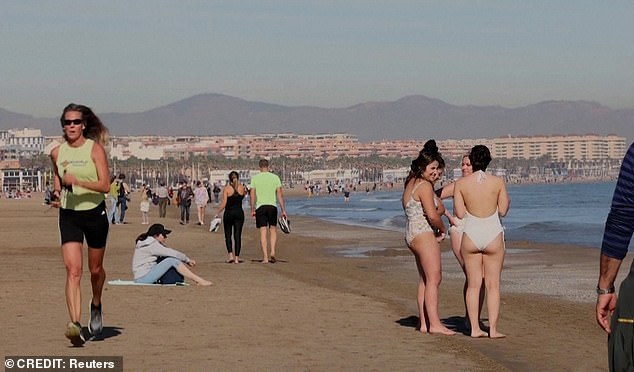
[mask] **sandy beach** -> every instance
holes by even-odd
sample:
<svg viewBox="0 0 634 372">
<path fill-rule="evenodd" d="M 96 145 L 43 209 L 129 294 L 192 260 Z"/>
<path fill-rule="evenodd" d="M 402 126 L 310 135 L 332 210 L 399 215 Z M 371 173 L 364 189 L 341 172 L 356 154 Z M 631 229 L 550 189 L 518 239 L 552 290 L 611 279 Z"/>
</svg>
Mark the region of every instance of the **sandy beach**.
<svg viewBox="0 0 634 372">
<path fill-rule="evenodd" d="M 249 217 L 243 235 L 242 265 L 225 264 L 224 234 L 208 232 L 208 226 L 178 225 L 176 207 L 168 207 L 168 218 L 159 221 L 156 207 L 150 211 L 150 223 L 160 222 L 173 231 L 167 242 L 199 262 L 194 271 L 215 284 L 210 287 L 104 286 L 104 335 L 80 348 L 73 348 L 63 334 L 68 317 L 64 296 L 65 273 L 60 252 L 56 210 L 42 205 L 38 194 L 31 200 L 0 200 L 0 279 L 3 283 L 0 307 L 3 328 L 1 339 L 4 355 L 123 356 L 125 371 L 267 370 L 318 371 L 342 370 L 455 371 L 518 371 L 557 370 L 594 371 L 607 369 L 606 336 L 594 322 L 594 306 L 599 250 L 580 247 L 508 242 L 503 274 L 500 330 L 509 336 L 503 340 L 473 339 L 463 334 L 462 271 L 451 253 L 448 240 L 443 243 L 443 282 L 441 286 L 440 315 L 446 323 L 460 332 L 454 336 L 423 335 L 415 331 L 417 274 L 414 259 L 405 246 L 402 233 L 332 224 L 314 219 L 291 216 L 293 233 L 279 236 L 277 263 L 265 265 L 258 262 L 261 256 L 255 224 Z M 131 263 L 135 237 L 148 227 L 141 224 L 137 196 L 127 212 L 128 224 L 111 226 L 105 262 L 108 280 L 132 278 Z M 90 294 L 89 274 L 85 263 L 82 283 L 83 307 L 87 310 Z M 632 260 L 627 257 L 616 283 L 621 282 Z M 84 310 L 81 324 L 86 325 L 89 316 Z"/>
</svg>

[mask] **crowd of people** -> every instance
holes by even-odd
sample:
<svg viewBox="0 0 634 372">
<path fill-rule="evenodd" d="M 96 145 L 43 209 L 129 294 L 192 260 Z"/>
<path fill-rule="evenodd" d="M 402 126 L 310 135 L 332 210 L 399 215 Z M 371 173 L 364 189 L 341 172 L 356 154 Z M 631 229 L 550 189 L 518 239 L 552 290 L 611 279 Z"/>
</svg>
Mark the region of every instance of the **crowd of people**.
<svg viewBox="0 0 634 372">
<path fill-rule="evenodd" d="M 504 232 L 500 219 L 509 211 L 510 201 L 503 179 L 486 172 L 492 156 L 487 146 L 477 145 L 461 159 L 462 178 L 437 190 L 435 186 L 446 166 L 434 140 L 429 140 L 413 161 L 403 187 L 402 204 L 406 217 L 405 240 L 415 259 L 419 275 L 417 297 L 420 332 L 450 335 L 456 334 L 442 322 L 439 313 L 439 289 L 442 277 L 440 243 L 450 233 L 453 252 L 466 277 L 463 293 L 465 308 L 465 326 L 473 337 L 504 338 L 498 327 L 500 304 L 500 281 L 505 252 Z M 66 271 L 65 296 L 69 317 L 65 335 L 75 347 L 83 345 L 86 339 L 81 326 L 81 282 L 83 267 L 83 246 L 86 241 L 92 292 L 88 333 L 98 335 L 103 331 L 102 294 L 106 275 L 103 264 L 110 225 L 124 223 L 131 191 L 123 174 L 111 178 L 104 146 L 108 137 L 107 129 L 89 107 L 72 103 L 63 109 L 60 119 L 64 141 L 50 152 L 54 174 L 52 187 L 47 188 L 46 202 L 59 210 L 59 226 L 62 256 Z M 259 231 L 263 263 L 276 263 L 278 203 L 284 220 L 287 216 L 280 178 L 270 171 L 268 159 L 259 161 L 260 172 L 252 178 L 249 188 L 240 183 L 238 172 L 231 172 L 224 190 L 210 190 L 198 180 L 194 189 L 185 181 L 180 182 L 175 202 L 180 209 L 180 224 L 189 224 L 191 202 L 196 205 L 197 225 L 204 226 L 205 210 L 212 197 L 219 204 L 214 217 L 223 216 L 228 263 L 240 264 L 241 238 L 245 217 L 242 200 L 249 198 L 250 211 Z M 597 323 L 609 334 L 610 370 L 634 365 L 631 346 L 634 342 L 632 331 L 632 271 L 621 287 L 621 297 L 617 300 L 614 281 L 634 231 L 633 195 L 634 143 L 623 161 L 604 235 L 596 312 Z M 172 272 L 182 280 L 188 279 L 201 286 L 214 284 L 191 271 L 197 261 L 165 244 L 171 230 L 156 222 L 136 238 L 131 267 L 135 282 L 143 284 L 166 283 L 166 275 Z M 166 209 L 172 196 L 162 181 L 156 188 L 142 187 L 139 206 L 143 225 L 149 225 L 150 204 L 158 204 L 160 218 L 166 218 Z M 485 330 L 480 320 L 485 291 L 489 325 Z M 442 199 L 453 198 L 453 213 L 445 209 Z M 444 225 L 443 216 L 449 219 L 449 229 Z"/>
<path fill-rule="evenodd" d="M 103 263 L 110 225 L 123 224 L 131 197 L 131 188 L 125 181 L 125 175 L 110 176 L 104 144 L 108 141 L 108 130 L 89 107 L 72 103 L 63 109 L 60 119 L 64 141 L 50 153 L 54 173 L 53 184 L 46 193 L 46 202 L 52 207 L 59 208 L 59 226 L 62 256 L 66 271 L 65 297 L 70 319 L 66 327 L 65 335 L 74 346 L 81 346 L 87 340 L 81 325 L 81 282 L 83 267 L 83 246 L 86 241 L 92 293 L 88 331 L 92 337 L 101 334 L 103 329 L 102 295 L 106 274 Z M 140 208 L 142 224 L 149 225 L 150 204 L 157 204 L 159 218 L 165 218 L 171 199 L 175 195 L 174 203 L 180 208 L 180 224 L 188 224 L 190 220 L 190 209 L 192 202 L 196 205 L 197 225 L 203 226 L 207 204 L 213 199 L 219 205 L 216 215 L 224 211 L 224 234 L 230 263 L 240 263 L 241 238 L 244 221 L 243 200 L 248 194 L 250 201 L 251 215 L 260 231 L 263 263 L 275 262 L 276 232 L 279 202 L 282 217 L 286 218 L 286 214 L 281 182 L 278 176 L 269 171 L 269 162 L 264 159 L 260 161 L 260 173 L 253 178 L 249 189 L 239 182 L 239 173 L 230 172 L 225 189 L 205 187 L 200 181 L 194 183 L 195 189 L 182 179 L 174 193 L 161 181 L 154 191 L 144 185 L 140 191 Z M 191 270 L 197 263 L 185 254 L 167 246 L 166 241 L 171 231 L 162 224 L 154 223 L 136 238 L 132 262 L 134 281 L 141 284 L 162 284 L 182 281 L 188 279 L 199 285 L 208 286 L 213 283 L 201 277 Z"/>
</svg>

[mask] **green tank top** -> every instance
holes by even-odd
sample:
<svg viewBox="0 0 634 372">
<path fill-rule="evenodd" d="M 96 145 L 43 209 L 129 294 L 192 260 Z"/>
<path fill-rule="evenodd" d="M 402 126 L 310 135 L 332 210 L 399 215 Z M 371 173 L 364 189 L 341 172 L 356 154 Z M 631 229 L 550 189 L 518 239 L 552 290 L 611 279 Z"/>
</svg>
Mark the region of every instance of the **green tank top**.
<svg viewBox="0 0 634 372">
<path fill-rule="evenodd" d="M 60 145 L 56 164 L 60 178 L 67 172 L 73 174 L 79 181 L 98 181 L 97 171 L 91 155 L 94 141 L 86 138 L 86 142 L 81 146 L 76 148 L 70 146 L 65 142 Z M 89 190 L 73 184 L 72 191 L 64 189 L 61 196 L 61 208 L 79 211 L 90 210 L 98 206 L 105 198 L 104 193 Z"/>
</svg>

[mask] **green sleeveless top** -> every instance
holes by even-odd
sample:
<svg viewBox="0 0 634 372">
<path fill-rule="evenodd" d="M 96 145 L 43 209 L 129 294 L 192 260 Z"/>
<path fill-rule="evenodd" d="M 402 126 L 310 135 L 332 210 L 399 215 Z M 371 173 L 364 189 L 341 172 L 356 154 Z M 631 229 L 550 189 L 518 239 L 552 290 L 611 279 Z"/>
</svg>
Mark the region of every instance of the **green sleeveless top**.
<svg viewBox="0 0 634 372">
<path fill-rule="evenodd" d="M 86 138 L 86 142 L 81 146 L 76 148 L 69 146 L 67 142 L 62 143 L 59 147 L 58 155 L 56 164 L 60 178 L 67 172 L 72 173 L 79 181 L 98 181 L 97 169 L 91 157 L 94 141 Z M 73 184 L 72 191 L 64 188 L 60 200 L 61 204 L 61 208 L 79 211 L 91 210 L 98 206 L 105 198 L 104 193 L 93 191 Z"/>
</svg>

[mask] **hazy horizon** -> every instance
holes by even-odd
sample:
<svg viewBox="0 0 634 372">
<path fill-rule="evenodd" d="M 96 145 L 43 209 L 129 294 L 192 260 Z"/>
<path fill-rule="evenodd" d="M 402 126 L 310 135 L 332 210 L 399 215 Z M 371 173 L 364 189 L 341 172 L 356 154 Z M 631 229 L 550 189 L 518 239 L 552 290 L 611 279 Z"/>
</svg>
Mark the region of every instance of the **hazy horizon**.
<svg viewBox="0 0 634 372">
<path fill-rule="evenodd" d="M 455 105 L 519 107 L 550 100 L 593 101 L 613 109 L 631 108 L 634 101 L 634 25 L 629 16 L 634 13 L 634 2 L 619 0 L 605 4 L 585 0 L 556 2 L 538 0 L 530 2 L 400 0 L 371 2 L 352 0 L 343 2 L 298 0 L 246 1 L 133 1 L 86 2 L 67 0 L 49 3 L 31 1 L 5 2 L 0 17 L 1 45 L 5 51 L 0 62 L 0 108 L 41 118 L 55 117 L 69 101 L 83 103 L 102 113 L 139 113 L 199 94 L 218 93 L 253 101 L 290 106 L 340 108 L 366 102 L 393 101 L 408 95 L 424 95 Z"/>
</svg>

